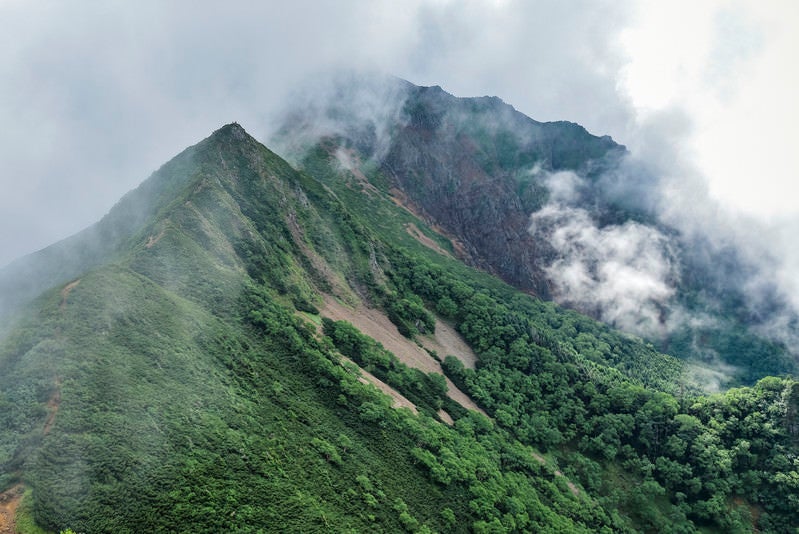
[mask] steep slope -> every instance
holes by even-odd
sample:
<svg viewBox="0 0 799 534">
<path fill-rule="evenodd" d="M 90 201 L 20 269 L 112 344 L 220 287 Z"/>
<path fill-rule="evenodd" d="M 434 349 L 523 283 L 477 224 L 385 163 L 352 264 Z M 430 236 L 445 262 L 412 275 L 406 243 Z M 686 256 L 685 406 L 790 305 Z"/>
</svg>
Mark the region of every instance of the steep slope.
<svg viewBox="0 0 799 534">
<path fill-rule="evenodd" d="M 300 173 L 232 123 L 182 154 L 142 185 L 153 205 L 126 225 L 124 235 L 99 244 L 108 256 L 46 290 L 14 316 L 16 325 L 0 344 L 0 493 L 23 484 L 31 493 L 21 505 L 41 527 L 85 532 L 172 531 L 566 532 L 700 530 L 783 532 L 793 524 L 799 512 L 795 491 L 799 401 L 799 384 L 789 379 L 768 378 L 755 386 L 709 397 L 698 394 L 685 364 L 588 318 L 536 299 L 454 259 L 457 247 L 402 205 L 374 169 L 339 165 L 342 153 L 318 147 Z M 422 350 L 440 320 L 448 321 L 478 359 L 467 366 L 455 356 Z M 329 311 L 331 301 L 344 310 L 374 310 L 369 335 Z M 447 378 L 466 398 L 448 394 Z M 488 415 L 465 408 L 467 398 Z M 393 408 L 399 398 L 416 409 Z"/>
<path fill-rule="evenodd" d="M 542 123 L 528 118 L 497 98 L 457 98 L 436 87 L 418 87 L 400 80 L 364 81 L 358 77 L 334 80 L 332 98 L 310 106 L 303 105 L 290 114 L 274 139 L 281 152 L 310 172 L 318 172 L 326 158 L 334 176 L 342 169 L 360 176 L 357 181 L 391 194 L 395 201 L 425 220 L 452 244 L 444 246 L 466 262 L 491 273 L 522 290 L 576 309 L 655 343 L 659 348 L 685 359 L 711 364 L 727 371 L 722 384 L 752 383 L 763 376 L 799 372 L 799 359 L 786 339 L 795 338 L 799 319 L 775 289 L 760 291 L 757 300 L 746 292 L 758 270 L 732 245 L 722 246 L 701 235 L 688 236 L 659 220 L 655 202 L 657 179 L 644 168 L 628 162 L 626 149 L 606 137 L 593 136 L 579 125 L 566 122 Z M 780 335 L 768 334 L 774 324 L 784 324 Z"/>
<path fill-rule="evenodd" d="M 320 107 L 303 107 L 289 114 L 275 141 L 292 159 L 301 160 L 310 146 L 319 140 L 318 134 L 328 134 L 326 149 L 347 160 L 346 150 L 352 150 L 357 160 L 376 163 L 384 177 L 401 195 L 400 200 L 460 240 L 462 258 L 498 275 L 511 284 L 545 297 L 550 295 L 550 284 L 541 271 L 542 258 L 553 254 L 548 244 L 535 241 L 528 231 L 530 214 L 546 204 L 548 193 L 543 174 L 567 169 L 596 175 L 625 151 L 608 137 L 594 137 L 577 124 L 566 122 L 540 123 L 525 116 L 497 98 L 456 98 L 437 87 L 418 87 L 403 81 L 390 79 L 367 89 L 375 94 L 366 94 L 348 84 L 364 85 L 364 79 L 337 81 L 331 98 Z M 383 106 L 389 108 L 365 116 L 357 111 L 363 101 L 390 98 Z"/>
<path fill-rule="evenodd" d="M 373 261 L 381 248 L 322 186 L 299 174 L 247 135 L 238 125 L 229 125 L 181 156 L 190 159 L 177 187 L 158 191 L 159 206 L 139 225 L 126 228 L 127 245 L 100 245 L 114 252 L 113 258 L 48 291 L 29 307 L 0 349 L 0 400 L 3 404 L 0 461 L 3 487 L 22 481 L 32 490 L 33 516 L 42 527 L 86 532 L 175 529 L 217 531 L 268 529 L 300 531 L 359 530 L 444 529 L 458 518 L 468 524 L 481 518 L 469 509 L 465 483 L 438 485 L 410 452 L 424 443 L 466 439 L 431 418 L 389 409 L 390 400 L 358 379 L 357 369 L 345 363 L 305 322 L 292 315 L 297 308 L 314 314 L 322 290 L 355 302 L 379 291 L 380 266 Z M 588 530 L 577 501 L 546 477 L 525 479 L 518 490 L 531 497 L 544 490 L 549 505 L 529 503 L 542 513 L 537 524 L 559 523 L 570 530 Z M 401 386 L 426 413 L 436 414 L 444 390 L 427 387 L 425 375 L 395 363 L 386 379 Z M 447 406 L 450 412 L 484 427 L 486 446 L 473 440 L 461 450 L 471 450 L 498 482 L 499 465 L 490 449 L 515 447 L 485 420 Z M 554 504 L 575 510 L 567 515 L 546 511 Z M 164 177 L 158 172 L 144 187 L 163 185 Z M 527 470 L 542 471 L 535 461 L 521 461 Z M 530 457 L 523 447 L 512 454 Z"/>
<path fill-rule="evenodd" d="M 541 257 L 551 254 L 547 244 L 536 242 L 528 231 L 530 213 L 543 206 L 547 193 L 535 172 L 569 169 L 588 171 L 590 166 L 623 150 L 608 138 L 596 138 L 574 123 L 540 123 L 526 117 L 496 98 L 455 99 L 438 87 L 418 87 L 411 91 L 406 102 L 407 121 L 396 133 L 391 147 L 382 162 L 381 168 L 394 185 L 406 194 L 411 202 L 450 233 L 459 237 L 470 253 L 469 257 L 513 285 L 545 297 L 551 294 L 548 282 L 536 267 Z"/>
</svg>

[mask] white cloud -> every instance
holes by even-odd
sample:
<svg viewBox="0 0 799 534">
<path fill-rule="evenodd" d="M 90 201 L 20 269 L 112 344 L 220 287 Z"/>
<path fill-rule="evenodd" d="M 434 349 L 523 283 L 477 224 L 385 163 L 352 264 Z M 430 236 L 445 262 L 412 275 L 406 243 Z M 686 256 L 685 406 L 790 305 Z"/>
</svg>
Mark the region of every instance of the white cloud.
<svg viewBox="0 0 799 534">
<path fill-rule="evenodd" d="M 530 231 L 535 238 L 549 240 L 557 255 L 545 270 L 553 285 L 557 300 L 598 314 L 602 319 L 627 331 L 641 335 L 658 337 L 662 332 L 666 318 L 664 314 L 675 291 L 674 286 L 679 276 L 675 253 L 668 238 L 654 228 L 633 222 L 599 228 L 586 210 L 554 202 L 531 215 Z"/>
<path fill-rule="evenodd" d="M 793 154 L 799 134 L 799 103 L 794 95 L 799 94 L 799 64 L 795 60 L 795 52 L 799 47 L 799 4 L 792 1 L 774 1 L 768 2 L 707 0 L 700 2 L 663 2 L 647 0 L 638 3 L 637 23 L 622 33 L 622 39 L 631 61 L 622 69 L 621 88 L 628 93 L 639 118 L 677 106 L 689 116 L 693 126 L 683 139 L 699 172 L 708 182 L 708 190 L 712 198 L 733 209 L 767 220 L 775 215 L 799 214 L 799 197 L 788 194 L 799 176 L 799 163 Z"/>
<path fill-rule="evenodd" d="M 546 179 L 545 182 L 549 192 L 550 201 L 557 203 L 571 203 L 577 199 L 578 192 L 582 182 L 580 178 L 572 171 L 560 171 L 549 175 Z"/>
<path fill-rule="evenodd" d="M 298 82 L 319 71 L 343 66 L 376 68 L 420 84 L 438 84 L 462 96 L 496 94 L 539 120 L 573 119 L 602 134 L 629 119 L 625 105 L 618 105 L 614 74 L 622 61 L 614 35 L 625 19 L 627 8 L 620 2 L 486 2 L 407 1 L 275 2 L 85 2 L 55 3 L 34 0 L 0 3 L 0 102 L 0 229 L 0 264 L 73 233 L 100 218 L 121 196 L 173 155 L 225 123 L 238 120 L 255 136 L 265 138 L 274 109 Z"/>
</svg>

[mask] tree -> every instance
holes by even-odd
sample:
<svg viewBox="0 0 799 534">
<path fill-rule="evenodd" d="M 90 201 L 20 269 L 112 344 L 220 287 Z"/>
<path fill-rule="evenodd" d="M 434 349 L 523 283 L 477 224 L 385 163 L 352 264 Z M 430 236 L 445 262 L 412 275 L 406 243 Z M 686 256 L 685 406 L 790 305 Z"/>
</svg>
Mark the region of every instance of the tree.
<svg viewBox="0 0 799 534">
<path fill-rule="evenodd" d="M 671 395 L 660 392 L 655 392 L 636 414 L 636 421 L 639 432 L 638 439 L 646 449 L 657 456 L 665 439 L 666 433 L 678 411 L 679 407 L 677 400 Z"/>
<path fill-rule="evenodd" d="M 799 382 L 792 381 L 788 384 L 782 394 L 782 398 L 785 405 L 785 415 L 784 420 L 786 432 L 795 440 L 799 439 Z"/>
</svg>

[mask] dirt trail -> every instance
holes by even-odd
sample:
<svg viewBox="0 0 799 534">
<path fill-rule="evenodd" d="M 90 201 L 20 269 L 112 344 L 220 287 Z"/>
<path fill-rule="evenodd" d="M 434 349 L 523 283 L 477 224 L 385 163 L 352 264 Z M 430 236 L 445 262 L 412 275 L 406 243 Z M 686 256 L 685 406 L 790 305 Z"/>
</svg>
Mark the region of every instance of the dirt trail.
<svg viewBox="0 0 799 534">
<path fill-rule="evenodd" d="M 457 257 L 462 259 L 470 257 L 463 243 L 455 236 L 451 234 L 438 225 L 429 220 L 424 216 L 419 208 L 417 208 L 404 192 L 396 188 L 389 189 L 390 196 L 390 200 L 396 205 L 406 210 L 420 220 L 425 221 L 429 228 L 449 241 L 452 245 Z M 451 254 L 446 254 L 451 257 Z"/>
<path fill-rule="evenodd" d="M 16 534 L 16 522 L 15 520 L 16 512 L 22 498 L 24 491 L 22 484 L 19 484 L 0 494 L 0 534 Z"/>
<path fill-rule="evenodd" d="M 290 212 L 286 219 L 292 238 L 295 243 L 310 262 L 316 272 L 326 280 L 331 286 L 336 294 L 345 294 L 349 291 L 342 277 L 335 270 L 331 268 L 327 261 L 307 244 L 304 238 L 302 229 L 297 220 L 295 212 Z"/>
<path fill-rule="evenodd" d="M 162 239 L 165 234 L 165 229 L 163 229 L 156 235 L 152 235 L 148 236 L 148 239 L 144 246 L 148 249 L 152 248 L 156 243 Z"/>
<path fill-rule="evenodd" d="M 348 307 L 332 297 L 325 296 L 325 305 L 321 311 L 322 315 L 333 320 L 344 320 L 351 323 L 364 333 L 382 344 L 384 348 L 391 352 L 401 361 L 407 365 L 421 370 L 427 373 L 433 372 L 443 375 L 440 364 L 422 348 L 400 334 L 396 327 L 385 314 L 378 310 L 360 306 L 355 309 Z M 465 408 L 477 411 L 486 415 L 469 397 L 446 378 L 449 396 Z"/>
<path fill-rule="evenodd" d="M 361 159 L 354 149 L 347 149 L 340 147 L 332 154 L 345 169 L 350 172 L 364 193 L 371 197 L 380 196 L 380 191 L 371 182 L 361 170 L 362 164 Z"/>
<path fill-rule="evenodd" d="M 406 223 L 405 228 L 407 232 L 423 245 L 440 254 L 447 257 L 452 257 L 452 255 L 432 239 L 426 235 L 413 223 Z"/>
</svg>

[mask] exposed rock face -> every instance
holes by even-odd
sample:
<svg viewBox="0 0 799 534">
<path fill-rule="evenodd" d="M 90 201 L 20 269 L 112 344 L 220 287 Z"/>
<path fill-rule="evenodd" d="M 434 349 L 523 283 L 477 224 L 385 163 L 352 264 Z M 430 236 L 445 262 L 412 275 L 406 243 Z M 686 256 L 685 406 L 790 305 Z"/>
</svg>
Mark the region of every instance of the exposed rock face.
<svg viewBox="0 0 799 534">
<path fill-rule="evenodd" d="M 568 168 L 590 174 L 605 159 L 624 150 L 609 138 L 592 136 L 579 125 L 565 122 L 541 123 L 524 116 L 497 98 L 462 99 L 453 97 L 437 87 L 426 88 L 418 87 L 410 92 L 404 107 L 407 122 L 397 129 L 388 152 L 382 161 L 382 169 L 424 214 L 448 231 L 462 239 L 470 255 L 469 261 L 498 275 L 511 284 L 544 297 L 550 297 L 550 290 L 542 269 L 552 251 L 547 243 L 535 241 L 528 232 L 529 215 L 545 203 L 548 194 L 541 178 L 547 173 Z"/>
<path fill-rule="evenodd" d="M 544 123 L 531 119 L 496 97 L 458 98 L 437 87 L 419 87 L 396 78 L 369 75 L 355 76 L 334 77 L 328 87 L 317 85 L 311 93 L 326 98 L 293 103 L 274 141 L 286 157 L 303 160 L 302 152 L 322 141 L 331 153 L 341 146 L 356 153 L 359 160 L 378 164 L 380 171 L 402 195 L 401 201 L 458 241 L 466 253 L 464 260 L 498 276 L 514 286 L 548 299 L 553 296 L 544 268 L 551 262 L 554 252 L 547 242 L 529 235 L 530 215 L 547 203 L 550 194 L 546 182 L 551 173 L 566 170 L 577 173 L 591 185 L 580 193 L 601 211 L 608 205 L 594 181 L 627 150 L 607 136 L 599 137 L 590 134 L 580 125 L 564 121 Z"/>
</svg>

